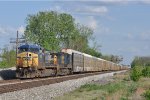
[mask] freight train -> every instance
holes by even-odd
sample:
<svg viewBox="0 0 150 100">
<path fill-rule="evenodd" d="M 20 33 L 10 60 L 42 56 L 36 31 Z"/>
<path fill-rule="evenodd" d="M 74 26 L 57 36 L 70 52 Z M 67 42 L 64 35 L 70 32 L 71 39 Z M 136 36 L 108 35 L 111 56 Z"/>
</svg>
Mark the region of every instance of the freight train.
<svg viewBox="0 0 150 100">
<path fill-rule="evenodd" d="M 27 44 L 20 46 L 18 49 L 17 59 L 16 66 L 16 77 L 19 78 L 27 78 L 44 77 L 49 76 L 66 75 L 76 73 L 89 72 L 108 71 L 114 71 L 126 69 L 128 68 L 120 65 L 103 59 L 99 58 L 77 51 L 70 49 L 62 49 L 61 52 L 53 53 L 51 53 L 42 49 L 38 46 L 36 45 Z"/>
</svg>

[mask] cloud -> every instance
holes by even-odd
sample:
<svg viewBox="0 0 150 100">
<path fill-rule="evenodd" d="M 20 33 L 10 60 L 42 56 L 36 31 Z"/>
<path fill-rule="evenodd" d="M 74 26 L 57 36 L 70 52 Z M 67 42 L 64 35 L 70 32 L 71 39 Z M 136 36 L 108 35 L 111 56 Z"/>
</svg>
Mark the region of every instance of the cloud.
<svg viewBox="0 0 150 100">
<path fill-rule="evenodd" d="M 125 36 L 125 38 L 130 39 L 134 39 L 134 37 L 133 33 L 127 33 Z"/>
<path fill-rule="evenodd" d="M 23 35 L 25 30 L 25 27 L 21 26 L 18 28 L 18 32 L 21 34 L 19 35 Z"/>
<path fill-rule="evenodd" d="M 138 3 L 143 4 L 150 4 L 150 0 L 137 0 Z"/>
<path fill-rule="evenodd" d="M 1 26 L 0 24 L 0 37 L 4 37 L 14 34 L 15 30 L 13 27 L 7 26 Z"/>
<path fill-rule="evenodd" d="M 104 4 L 124 4 L 122 5 L 127 4 L 150 4 L 150 0 L 98 0 L 98 2 L 102 2 Z"/>
<path fill-rule="evenodd" d="M 126 3 L 131 2 L 131 0 L 98 0 L 101 2 L 108 4 L 128 4 Z"/>
<path fill-rule="evenodd" d="M 59 5 L 55 5 L 53 8 L 53 10 L 60 12 L 64 12 L 63 8 Z"/>
<path fill-rule="evenodd" d="M 146 31 L 144 32 L 130 33 L 128 33 L 122 36 L 124 37 L 124 38 L 128 40 L 141 41 L 150 41 L 150 37 L 149 39 L 150 35 L 150 31 Z"/>
<path fill-rule="evenodd" d="M 150 40 L 150 31 L 146 31 L 148 32 L 143 32 L 140 34 L 140 38 L 143 40 Z"/>
<path fill-rule="evenodd" d="M 17 29 L 19 32 L 19 37 L 21 37 L 23 35 L 24 31 L 24 27 L 22 26 L 15 28 L 17 27 L 5 26 L 0 25 L 0 39 L 1 37 L 0 41 L 1 45 L 0 43 L 0 48 L 4 46 L 5 45 L 10 43 L 10 39 L 12 38 L 15 39 L 16 37 Z"/>
<path fill-rule="evenodd" d="M 140 47 L 132 46 L 128 46 L 128 48 L 121 48 L 117 50 L 119 51 L 131 53 L 134 53 L 135 54 L 140 52 L 141 51 Z"/>
<path fill-rule="evenodd" d="M 88 16 L 84 18 L 82 17 L 76 17 L 76 22 L 87 26 L 93 29 L 94 31 L 97 27 L 97 21 L 94 16 Z"/>
<path fill-rule="evenodd" d="M 104 34 L 110 35 L 110 29 L 107 27 L 99 23 L 98 26 L 97 31 L 96 29 L 96 33 L 101 34 L 101 35 Z"/>
<path fill-rule="evenodd" d="M 107 7 L 103 6 L 96 7 L 92 6 L 82 6 L 81 8 L 81 6 L 77 8 L 76 7 L 75 11 L 81 13 L 91 13 L 100 14 L 104 14 L 108 12 L 108 11 Z"/>
<path fill-rule="evenodd" d="M 87 27 L 88 26 L 93 29 L 96 29 L 97 27 L 97 23 L 96 19 L 92 16 L 89 16 L 88 19 L 89 19 L 87 23 Z"/>
</svg>

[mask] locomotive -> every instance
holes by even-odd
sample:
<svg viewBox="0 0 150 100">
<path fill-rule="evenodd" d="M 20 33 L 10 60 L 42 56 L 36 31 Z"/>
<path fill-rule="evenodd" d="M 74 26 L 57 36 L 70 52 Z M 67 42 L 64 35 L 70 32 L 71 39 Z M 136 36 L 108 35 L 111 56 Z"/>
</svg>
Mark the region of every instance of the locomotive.
<svg viewBox="0 0 150 100">
<path fill-rule="evenodd" d="M 27 78 L 44 77 L 49 76 L 66 75 L 75 73 L 86 72 L 106 71 L 115 71 L 123 69 L 125 69 L 126 68 L 122 66 L 106 60 L 99 58 L 77 51 L 70 49 L 62 49 L 61 52 L 53 53 L 48 52 L 50 51 L 46 51 L 39 46 L 35 45 L 27 44 L 23 45 L 21 45 L 18 49 L 17 59 L 16 64 L 16 77 L 19 78 Z"/>
</svg>

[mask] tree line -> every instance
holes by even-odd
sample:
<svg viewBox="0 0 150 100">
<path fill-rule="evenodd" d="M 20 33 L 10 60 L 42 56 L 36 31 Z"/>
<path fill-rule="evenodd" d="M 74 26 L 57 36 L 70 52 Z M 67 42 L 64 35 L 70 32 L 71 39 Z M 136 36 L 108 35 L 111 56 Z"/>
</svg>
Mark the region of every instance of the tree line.
<svg viewBox="0 0 150 100">
<path fill-rule="evenodd" d="M 146 66 L 150 66 L 150 56 L 143 56 L 139 57 L 141 56 L 136 56 L 132 62 L 131 65 L 132 68 L 136 66 L 144 66 L 142 67 Z"/>
</svg>

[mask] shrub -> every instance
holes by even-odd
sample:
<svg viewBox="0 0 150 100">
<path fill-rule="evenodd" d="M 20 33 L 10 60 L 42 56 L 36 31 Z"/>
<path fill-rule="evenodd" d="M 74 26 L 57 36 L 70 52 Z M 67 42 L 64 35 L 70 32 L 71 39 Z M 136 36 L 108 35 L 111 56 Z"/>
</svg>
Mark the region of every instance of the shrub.
<svg viewBox="0 0 150 100">
<path fill-rule="evenodd" d="M 144 69 L 142 71 L 143 76 L 146 77 L 150 77 L 150 66 L 148 66 L 144 67 Z"/>
<path fill-rule="evenodd" d="M 143 67 L 137 66 L 135 67 L 133 67 L 130 74 L 130 78 L 134 81 L 138 81 L 142 75 L 142 71 Z"/>
<path fill-rule="evenodd" d="M 146 100 L 150 100 L 150 90 L 147 90 L 143 95 L 146 99 Z"/>
</svg>

